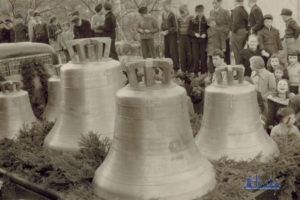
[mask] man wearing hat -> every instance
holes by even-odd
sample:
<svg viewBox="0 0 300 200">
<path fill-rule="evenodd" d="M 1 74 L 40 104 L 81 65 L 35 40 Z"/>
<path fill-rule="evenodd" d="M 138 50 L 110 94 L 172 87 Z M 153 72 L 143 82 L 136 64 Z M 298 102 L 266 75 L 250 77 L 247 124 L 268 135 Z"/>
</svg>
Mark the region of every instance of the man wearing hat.
<svg viewBox="0 0 300 200">
<path fill-rule="evenodd" d="M 283 20 L 286 24 L 285 37 L 286 48 L 286 52 L 291 51 L 298 51 L 300 50 L 299 43 L 297 40 L 299 36 L 300 32 L 300 28 L 297 23 L 292 17 L 293 12 L 289 9 L 284 9 L 286 8 L 282 9 L 281 14 Z"/>
<path fill-rule="evenodd" d="M 141 16 L 141 18 L 139 20 L 137 27 L 137 32 L 140 34 L 141 46 L 143 57 L 144 59 L 149 58 L 155 58 L 155 51 L 154 38 L 154 34 L 158 32 L 159 31 L 158 24 L 155 18 L 148 14 L 147 7 L 145 6 L 143 6 L 138 10 Z"/>
<path fill-rule="evenodd" d="M 41 17 L 40 14 L 41 13 L 35 12 L 34 14 L 35 22 L 36 22 L 33 28 L 33 42 L 35 42 L 49 44 L 48 29 L 47 24 L 43 22 Z"/>
<path fill-rule="evenodd" d="M 188 8 L 186 4 L 183 5 L 179 7 L 180 16 L 178 19 L 178 23 L 179 43 L 179 56 L 180 64 L 182 72 L 186 72 L 193 73 L 192 60 L 192 54 L 191 39 L 188 33 L 189 24 L 193 18 L 189 13 Z"/>
<path fill-rule="evenodd" d="M 5 19 L 3 23 L 3 27 L 1 33 L 2 37 L 2 41 L 3 43 L 7 43 L 14 42 L 14 34 L 12 29 L 13 25 L 12 20 L 8 18 L 6 19 Z"/>
<path fill-rule="evenodd" d="M 225 56 L 225 62 L 230 65 L 231 61 L 230 43 L 229 32 L 230 34 L 231 24 L 231 18 L 229 10 L 223 8 L 222 5 L 223 0 L 214 0 L 212 1 L 213 7 L 214 9 L 210 11 L 210 16 L 216 19 L 216 28 L 217 32 L 221 32 L 226 40 L 226 51 L 224 52 Z"/>
<path fill-rule="evenodd" d="M 251 78 L 255 86 L 257 91 L 261 94 L 264 100 L 266 100 L 268 96 L 276 91 L 276 82 L 274 74 L 268 71 L 265 67 L 265 63 L 262 57 L 258 56 L 254 56 L 250 58 L 250 66 L 252 70 Z"/>
<path fill-rule="evenodd" d="M 105 19 L 104 24 L 103 26 L 99 26 L 98 29 L 103 31 L 103 36 L 105 37 L 109 37 L 112 39 L 110 53 L 110 57 L 116 60 L 119 60 L 115 45 L 116 35 L 116 29 L 117 25 L 116 18 L 112 11 L 112 7 L 111 3 L 107 2 L 105 2 L 103 8 L 104 6 Z"/>
<path fill-rule="evenodd" d="M 15 17 L 15 25 L 13 26 L 14 34 L 15 34 L 14 37 L 14 42 L 21 42 L 28 41 L 29 37 L 28 39 L 28 29 L 26 25 L 24 23 L 23 18 L 21 14 L 17 14 Z"/>
<path fill-rule="evenodd" d="M 90 38 L 93 37 L 93 32 L 91 28 L 91 25 L 89 21 L 81 18 L 78 11 L 76 11 L 71 14 L 72 16 L 72 22 L 74 26 L 73 29 L 74 35 L 74 39 L 86 38 Z"/>
<path fill-rule="evenodd" d="M 280 38 L 280 34 L 278 30 L 272 26 L 273 22 L 273 18 L 272 15 L 268 14 L 263 17 L 264 21 L 264 25 L 263 29 L 258 32 L 259 43 L 260 49 L 262 49 L 264 54 L 268 57 L 269 57 L 283 49 L 282 43 Z"/>
<path fill-rule="evenodd" d="M 245 46 L 248 34 L 248 14 L 245 8 L 244 9 L 244 4 L 243 0 L 235 0 L 235 7 L 232 11 L 232 27 L 231 44 L 231 48 L 234 52 L 235 62 L 238 63 L 239 61 L 240 52 L 244 47 Z"/>
<path fill-rule="evenodd" d="M 162 30 L 161 34 L 163 35 L 164 39 L 164 56 L 167 58 L 171 58 L 173 62 L 173 67 L 175 71 L 179 70 L 178 64 L 179 60 L 178 55 L 177 34 L 177 23 L 175 15 L 171 10 L 171 1 L 169 0 L 165 0 L 163 3 L 163 10 L 162 17 L 161 30 Z"/>
<path fill-rule="evenodd" d="M 249 16 L 249 20 L 250 32 L 253 34 L 258 34 L 256 33 L 262 29 L 264 25 L 263 20 L 263 14 L 261 9 L 257 4 L 257 0 L 248 0 L 248 5 L 251 9 Z"/>
<path fill-rule="evenodd" d="M 91 22 L 91 27 L 94 32 L 94 36 L 97 37 L 103 37 L 103 31 L 98 29 L 99 26 L 103 26 L 104 25 L 105 17 L 102 10 L 103 7 L 102 4 L 98 4 L 95 8 L 95 10 L 96 14 L 92 17 Z"/>
</svg>

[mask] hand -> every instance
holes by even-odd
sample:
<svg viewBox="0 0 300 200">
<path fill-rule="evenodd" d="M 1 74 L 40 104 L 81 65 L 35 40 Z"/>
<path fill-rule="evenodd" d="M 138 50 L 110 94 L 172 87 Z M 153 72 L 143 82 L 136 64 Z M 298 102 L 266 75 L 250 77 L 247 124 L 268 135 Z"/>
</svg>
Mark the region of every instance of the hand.
<svg viewBox="0 0 300 200">
<path fill-rule="evenodd" d="M 206 38 L 206 34 L 203 34 L 202 33 L 201 38 L 205 39 L 203 38 Z"/>
<path fill-rule="evenodd" d="M 270 54 L 264 50 L 261 51 L 263 52 L 261 52 L 263 56 L 268 57 L 270 57 Z"/>
<path fill-rule="evenodd" d="M 146 29 L 143 31 L 146 33 L 150 33 L 150 30 Z"/>
<path fill-rule="evenodd" d="M 226 52 L 226 49 L 221 50 L 224 52 Z"/>
<path fill-rule="evenodd" d="M 195 32 L 195 36 L 198 38 L 200 38 L 200 34 L 196 33 Z"/>
<path fill-rule="evenodd" d="M 142 28 L 141 30 L 139 27 L 138 32 L 143 33 L 144 32 Z"/>
</svg>

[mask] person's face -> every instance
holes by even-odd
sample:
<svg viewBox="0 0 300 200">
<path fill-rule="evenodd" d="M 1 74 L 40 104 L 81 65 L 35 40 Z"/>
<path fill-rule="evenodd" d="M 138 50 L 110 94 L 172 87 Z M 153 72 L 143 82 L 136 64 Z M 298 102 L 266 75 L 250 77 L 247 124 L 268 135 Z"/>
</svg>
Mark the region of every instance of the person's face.
<svg viewBox="0 0 300 200">
<path fill-rule="evenodd" d="M 280 80 L 277 85 L 277 90 L 279 94 L 286 94 L 288 91 L 288 84 L 286 80 Z"/>
<path fill-rule="evenodd" d="M 189 12 L 188 13 L 188 9 L 189 8 L 185 7 L 180 11 L 181 16 L 186 16 Z"/>
<path fill-rule="evenodd" d="M 296 121 L 296 119 L 295 114 L 291 114 L 287 116 L 282 119 L 282 122 L 288 126 L 293 126 Z"/>
<path fill-rule="evenodd" d="M 271 59 L 270 63 L 273 68 L 279 65 L 280 63 L 279 64 L 279 59 L 277 58 L 271 58 Z"/>
<path fill-rule="evenodd" d="M 283 76 L 283 71 L 280 69 L 276 69 L 274 72 L 275 78 L 277 79 L 281 79 Z"/>
<path fill-rule="evenodd" d="M 288 16 L 282 15 L 281 16 L 284 22 L 286 22 L 288 18 Z"/>
<path fill-rule="evenodd" d="M 216 1 L 218 0 L 213 0 L 213 4 L 212 2 L 214 9 L 216 9 L 220 8 L 221 4 L 221 2 Z"/>
<path fill-rule="evenodd" d="M 289 63 L 292 65 L 296 64 L 298 60 L 298 56 L 294 56 L 290 55 L 292 56 L 288 56 Z"/>
<path fill-rule="evenodd" d="M 203 16 L 204 12 L 204 11 L 199 10 L 195 10 L 195 14 L 198 16 Z"/>
<path fill-rule="evenodd" d="M 6 25 L 8 28 L 12 28 L 13 24 L 11 22 L 7 22 Z"/>
<path fill-rule="evenodd" d="M 170 5 L 169 5 L 165 3 L 164 2 L 163 7 L 164 11 L 169 12 L 170 10 Z"/>
<path fill-rule="evenodd" d="M 269 19 L 265 19 L 264 21 L 264 25 L 269 28 L 272 26 L 273 22 L 273 20 Z"/>
<path fill-rule="evenodd" d="M 255 50 L 257 49 L 258 45 L 258 39 L 255 37 L 250 37 L 248 43 L 250 49 Z"/>
<path fill-rule="evenodd" d="M 67 25 L 63 25 L 62 29 L 63 27 L 63 31 L 67 31 L 71 28 Z"/>
<path fill-rule="evenodd" d="M 223 59 L 219 56 L 212 56 L 213 65 L 216 67 L 218 67 L 222 65 L 223 63 Z"/>
</svg>

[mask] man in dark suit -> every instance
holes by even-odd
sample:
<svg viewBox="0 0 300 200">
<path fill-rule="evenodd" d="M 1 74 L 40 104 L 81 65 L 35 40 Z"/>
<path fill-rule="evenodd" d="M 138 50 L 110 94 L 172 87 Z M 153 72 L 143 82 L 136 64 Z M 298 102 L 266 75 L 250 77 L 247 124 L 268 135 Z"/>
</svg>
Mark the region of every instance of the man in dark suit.
<svg viewBox="0 0 300 200">
<path fill-rule="evenodd" d="M 214 9 L 210 11 L 210 16 L 213 17 L 216 21 L 216 27 L 217 31 L 222 33 L 226 39 L 226 50 L 224 54 L 225 54 L 225 61 L 229 66 L 231 57 L 230 52 L 230 43 L 229 34 L 231 26 L 231 22 L 230 13 L 228 10 L 222 8 L 221 3 L 222 5 L 222 0 L 213 0 L 213 5 Z"/>
<path fill-rule="evenodd" d="M 195 7 L 195 11 L 196 15 L 190 22 L 188 31 L 192 41 L 192 53 L 193 57 L 194 73 L 198 74 L 200 71 L 203 76 L 208 73 L 207 62 L 207 55 L 206 51 L 207 45 L 207 30 L 208 28 L 207 21 L 204 15 L 204 7 L 203 5 L 199 5 Z"/>
<path fill-rule="evenodd" d="M 244 47 L 245 46 L 248 34 L 248 14 L 243 5 L 244 4 L 243 0 L 235 0 L 235 7 L 232 11 L 232 28 L 231 43 L 231 47 L 234 53 L 235 61 L 237 64 L 239 60 L 239 56 L 240 52 Z"/>
<path fill-rule="evenodd" d="M 81 18 L 78 11 L 76 11 L 72 13 L 72 22 L 74 26 L 73 29 L 74 35 L 74 39 L 86 38 L 90 38 L 93 37 L 93 32 L 91 28 L 91 25 L 89 21 Z"/>
<path fill-rule="evenodd" d="M 105 15 L 105 21 L 103 26 L 100 26 L 96 28 L 103 31 L 103 37 L 109 37 L 113 40 L 111 42 L 110 57 L 116 60 L 119 60 L 115 45 L 116 37 L 116 30 L 117 24 L 115 15 L 112 12 L 112 6 L 110 3 L 106 2 L 103 7 L 104 7 Z"/>
<path fill-rule="evenodd" d="M 248 4 L 251 9 L 249 17 L 250 32 L 253 34 L 257 34 L 257 32 L 261 30 L 264 26 L 263 14 L 262 11 L 258 5 L 257 7 L 257 0 L 248 0 Z"/>
</svg>

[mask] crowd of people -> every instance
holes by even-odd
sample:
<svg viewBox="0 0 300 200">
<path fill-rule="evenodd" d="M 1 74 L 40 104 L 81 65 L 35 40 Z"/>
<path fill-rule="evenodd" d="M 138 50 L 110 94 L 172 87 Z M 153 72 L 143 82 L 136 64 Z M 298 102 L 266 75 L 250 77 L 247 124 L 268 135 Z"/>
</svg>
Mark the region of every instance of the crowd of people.
<svg viewBox="0 0 300 200">
<path fill-rule="evenodd" d="M 145 5 L 139 8 L 140 17 L 137 21 L 137 32 L 140 36 L 141 49 L 143 58 L 156 58 L 155 41 L 156 34 L 160 34 L 164 39 L 164 56 L 172 59 L 174 68 L 175 74 L 184 74 L 192 78 L 205 78 L 206 85 L 215 81 L 215 68 L 233 64 L 239 64 L 244 66 L 244 74 L 247 80 L 255 85 L 258 96 L 261 101 L 261 112 L 266 127 L 269 131 L 288 116 L 288 122 L 282 123 L 287 125 L 293 122 L 293 116 L 288 108 L 293 107 L 295 111 L 299 111 L 300 98 L 298 94 L 300 90 L 300 65 L 299 60 L 300 46 L 298 40 L 300 32 L 300 27 L 293 18 L 291 10 L 285 8 L 279 13 L 286 25 L 285 36 L 281 38 L 278 29 L 273 26 L 273 16 L 269 14 L 264 15 L 262 10 L 257 4 L 257 0 L 248 0 L 249 14 L 244 6 L 244 0 L 234 0 L 235 6 L 231 12 L 222 7 L 222 0 L 212 0 L 213 7 L 207 18 L 204 14 L 206 8 L 202 5 L 196 5 L 194 17 L 189 12 L 187 5 L 179 6 L 179 17 L 171 9 L 171 0 L 164 0 L 160 26 L 155 17 L 150 14 Z M 117 22 L 110 3 L 105 3 L 95 6 L 95 15 L 91 18 L 91 22 L 81 18 L 78 11 L 72 12 L 70 20 L 60 24 L 55 16 L 51 17 L 48 23 L 44 22 L 39 13 L 31 11 L 28 14 L 28 20 L 25 24 L 23 16 L 17 14 L 13 21 L 8 18 L 0 22 L 0 43 L 29 41 L 50 44 L 56 51 L 64 53 L 69 61 L 70 57 L 67 50 L 67 41 L 80 38 L 103 37 L 110 37 L 112 41 L 110 56 L 114 59 L 119 60 L 115 47 Z M 233 51 L 234 59 L 230 58 Z"/>
<path fill-rule="evenodd" d="M 13 21 L 8 17 L 0 22 L 0 43 L 4 43 L 23 42 L 28 41 L 48 44 L 52 46 L 58 53 L 63 52 L 67 60 L 71 60 L 67 50 L 67 42 L 74 39 L 98 37 L 110 37 L 112 41 L 110 56 L 114 59 L 119 60 L 115 47 L 116 33 L 116 18 L 112 11 L 112 6 L 109 2 L 97 5 L 95 9 L 96 14 L 91 21 L 81 18 L 79 11 L 70 12 L 70 19 L 60 24 L 56 16 L 51 16 L 48 22 L 44 21 L 39 12 L 30 10 L 27 17 L 27 22 L 25 22 L 25 18 L 19 13 L 15 15 Z"/>
</svg>

